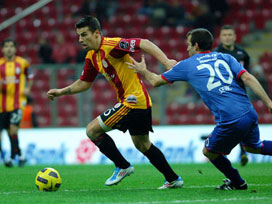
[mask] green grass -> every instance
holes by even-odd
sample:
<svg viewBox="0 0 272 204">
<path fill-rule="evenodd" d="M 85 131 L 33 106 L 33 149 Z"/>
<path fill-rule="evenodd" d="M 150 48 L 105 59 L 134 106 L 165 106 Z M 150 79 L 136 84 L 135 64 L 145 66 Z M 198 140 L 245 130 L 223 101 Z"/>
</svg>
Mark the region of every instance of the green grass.
<svg viewBox="0 0 272 204">
<path fill-rule="evenodd" d="M 244 167 L 240 167 L 238 164 L 234 166 L 238 168 L 242 176 L 247 180 L 250 188 L 246 191 L 215 191 L 213 188 L 222 183 L 223 175 L 214 168 L 211 164 L 177 164 L 172 166 L 177 173 L 181 175 L 185 183 L 183 188 L 177 189 L 157 190 L 156 188 L 162 185 L 163 177 L 150 165 L 135 165 L 135 174 L 125 179 L 117 186 L 109 187 L 104 185 L 105 180 L 112 174 L 113 165 L 83 165 L 61 166 L 51 166 L 60 172 L 62 179 L 62 185 L 57 192 L 39 192 L 34 184 L 34 180 L 37 172 L 47 166 L 27 166 L 23 168 L 14 167 L 9 169 L 0 164 L 0 204 L 8 203 L 15 204 L 58 203 L 84 204 L 87 203 L 96 204 L 100 203 L 113 204 L 146 204 L 151 203 L 155 204 L 182 203 L 203 203 L 250 204 L 272 204 L 272 163 L 251 163 Z"/>
</svg>

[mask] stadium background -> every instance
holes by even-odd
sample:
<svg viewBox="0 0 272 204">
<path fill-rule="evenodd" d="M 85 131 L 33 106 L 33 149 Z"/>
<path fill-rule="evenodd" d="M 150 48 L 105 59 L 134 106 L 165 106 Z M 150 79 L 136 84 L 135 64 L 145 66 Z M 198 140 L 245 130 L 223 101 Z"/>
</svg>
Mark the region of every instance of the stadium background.
<svg viewBox="0 0 272 204">
<path fill-rule="evenodd" d="M 192 24 L 192 20 L 204 14 L 210 23 L 203 24 L 212 30 L 215 37 L 214 47 L 220 43 L 218 38 L 220 25 L 229 24 L 235 26 L 237 37 L 237 43 L 247 50 L 251 58 L 251 71 L 254 72 L 254 67 L 259 67 L 257 74 L 266 78 L 261 78 L 267 86 L 270 97 L 272 93 L 272 13 L 272 0 L 255 0 L 199 1 L 195 0 L 169 1 L 153 1 L 157 6 L 159 15 L 155 16 L 155 9 L 146 11 L 144 4 L 149 1 L 139 0 L 132 0 L 84 1 L 56 0 L 52 1 L 21 19 L 20 16 L 27 8 L 41 1 L 33 0 L 2 0 L 0 12 L 0 41 L 12 36 L 18 43 L 17 54 L 26 58 L 30 61 L 34 76 L 34 85 L 32 91 L 32 96 L 34 100 L 34 107 L 39 126 L 38 131 L 50 134 L 51 128 L 62 127 L 71 127 L 67 129 L 62 129 L 62 133 L 54 133 L 51 137 L 60 135 L 66 141 L 65 135 L 72 129 L 78 129 L 85 138 L 84 128 L 88 122 L 102 112 L 116 103 L 116 95 L 104 78 L 98 77 L 90 90 L 81 94 L 61 97 L 52 103 L 47 99 L 46 92 L 51 88 L 56 87 L 60 88 L 68 85 L 78 78 L 82 70 L 84 59 L 84 53 L 79 46 L 78 39 L 74 26 L 86 8 L 86 2 L 90 7 L 89 14 L 98 16 L 102 22 L 103 35 L 108 36 L 120 36 L 126 38 L 136 37 L 149 39 L 159 46 L 166 54 L 170 58 L 181 60 L 187 57 L 185 38 L 187 31 L 193 28 L 196 24 Z M 203 124 L 209 125 L 213 123 L 213 118 L 206 107 L 191 88 L 185 83 L 181 82 L 154 90 L 149 84 L 145 83 L 153 100 L 153 125 L 194 125 L 189 128 L 201 128 Z M 172 23 L 166 18 L 160 21 L 154 17 L 158 17 L 166 5 L 171 5 L 178 1 L 179 7 L 184 9 L 185 15 L 191 18 L 185 18 L 183 22 Z M 268 125 L 272 123 L 272 116 L 261 101 L 254 99 L 253 103 L 259 114 L 259 123 Z M 52 49 L 52 61 L 45 64 L 39 54 L 40 46 L 48 43 Z M 145 55 L 149 68 L 153 71 L 160 73 L 164 71 L 163 67 L 151 56 Z M 214 19 L 217 11 L 211 11 L 210 2 L 227 2 L 227 7 L 217 9 L 223 13 L 222 19 Z M 24 138 L 28 137 L 23 129 L 20 136 L 24 151 L 29 150 L 29 145 Z M 20 19 L 6 28 L 2 27 L 6 20 L 10 20 L 11 17 Z M 3 145 L 7 153 L 9 151 L 6 138 Z M 34 132 L 27 141 L 31 140 L 40 133 Z M 191 141 L 187 139 L 183 139 L 188 147 Z M 54 148 L 56 152 L 61 149 L 59 145 Z M 201 134 L 194 137 L 196 141 Z M 135 58 L 139 59 L 139 55 L 135 54 Z M 207 126 L 211 131 L 213 126 Z M 63 55 L 70 57 L 63 59 Z M 62 52 L 68 50 L 67 54 Z M 101 4 L 98 10 L 99 1 Z"/>
</svg>

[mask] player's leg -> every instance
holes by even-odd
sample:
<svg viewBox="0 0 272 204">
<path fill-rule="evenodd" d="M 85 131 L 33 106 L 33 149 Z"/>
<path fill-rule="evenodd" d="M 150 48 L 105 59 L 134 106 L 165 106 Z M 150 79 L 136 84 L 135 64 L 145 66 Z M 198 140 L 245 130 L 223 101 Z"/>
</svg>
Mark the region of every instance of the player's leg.
<svg viewBox="0 0 272 204">
<path fill-rule="evenodd" d="M 126 161 L 117 148 L 114 141 L 113 140 L 105 131 L 100 125 L 98 117 L 88 124 L 87 129 L 87 135 L 91 140 L 97 146 L 101 152 L 102 153 L 112 161 L 114 162 L 115 166 L 124 169 L 129 167 L 130 163 Z"/>
<path fill-rule="evenodd" d="M 182 187 L 183 183 L 182 179 L 174 172 L 168 163 L 162 152 L 154 145 L 150 142 L 149 137 L 149 131 L 153 131 L 152 128 L 152 117 L 151 108 L 142 110 L 140 109 L 133 109 L 128 116 L 128 123 L 127 125 L 134 144 L 136 148 L 146 156 L 154 167 L 158 169 L 165 177 L 166 181 L 162 188 L 169 188 Z"/>
<path fill-rule="evenodd" d="M 16 155 L 22 156 L 21 155 L 21 150 L 19 146 L 18 135 L 18 133 L 19 127 L 13 124 L 10 124 L 10 127 L 8 131 L 10 139 L 11 145 L 11 159 L 14 159 Z"/>
<path fill-rule="evenodd" d="M 154 145 L 150 142 L 148 133 L 144 135 L 133 135 L 131 136 L 135 147 L 147 157 L 152 165 L 159 171 L 163 174 L 166 180 L 166 181 L 162 187 L 159 189 L 174 188 L 182 187 L 183 183 L 183 180 L 173 171 L 162 152 Z"/>
<path fill-rule="evenodd" d="M 26 161 L 25 157 L 22 156 L 20 147 L 19 146 L 18 132 L 20 123 L 22 116 L 22 110 L 18 109 L 11 112 L 10 112 L 9 116 L 9 120 L 10 122 L 9 127 L 7 130 L 10 139 L 11 149 L 11 153 L 10 160 L 7 161 L 6 166 L 12 166 L 16 155 L 18 155 L 19 159 L 19 167 L 25 166 L 24 165 Z"/>
<path fill-rule="evenodd" d="M 2 129 L 0 129 L 0 155 L 2 160 L 4 160 L 4 157 L 2 149 L 2 141 L 1 143 L 2 139 Z"/>
<path fill-rule="evenodd" d="M 128 176 L 134 172 L 134 169 L 126 159 L 125 159 L 117 148 L 113 140 L 106 132 L 111 130 L 118 121 L 117 119 L 123 117 L 122 113 L 124 113 L 127 108 L 121 105 L 116 108 L 109 109 L 88 124 L 87 129 L 87 135 L 94 143 L 104 155 L 110 159 L 114 163 L 116 167 L 113 174 L 110 178 L 106 180 L 105 185 L 109 186 L 118 184 L 122 179 Z M 114 120 L 116 122 L 110 122 Z"/>
<path fill-rule="evenodd" d="M 228 124 L 224 125 L 222 124 L 216 126 L 213 131 L 210 137 L 205 141 L 205 145 L 203 149 L 203 153 L 219 171 L 220 171 L 232 182 L 227 182 L 219 188 L 222 189 L 226 189 L 230 188 L 237 189 L 247 189 L 246 181 L 242 179 L 237 169 L 233 168 L 228 158 L 224 156 L 230 153 L 233 148 L 238 144 L 239 144 L 245 133 L 244 132 L 248 131 L 250 124 L 246 125 L 243 121 L 239 121 L 232 124 Z"/>
<path fill-rule="evenodd" d="M 8 124 L 8 120 L 7 115 L 6 113 L 0 113 L 0 152 L 2 160 L 4 161 L 4 155 L 2 149 L 2 141 L 1 143 L 2 137 L 2 131 L 7 128 Z"/>
<path fill-rule="evenodd" d="M 242 179 L 237 169 L 233 168 L 229 159 L 221 154 L 217 153 L 210 152 L 205 146 L 203 149 L 203 153 L 219 171 L 220 171 L 232 182 L 228 182 L 217 188 L 218 189 L 226 190 L 239 189 L 243 190 L 247 189 L 247 185 L 245 181 L 245 180 Z"/>
<path fill-rule="evenodd" d="M 242 144 L 245 151 L 256 154 L 268 155 L 272 155 L 272 142 L 271 140 L 267 140 L 261 141 L 260 138 L 258 123 L 257 120 L 254 125 L 251 129 L 251 131 L 250 131 L 245 139 L 243 139 Z"/>
</svg>

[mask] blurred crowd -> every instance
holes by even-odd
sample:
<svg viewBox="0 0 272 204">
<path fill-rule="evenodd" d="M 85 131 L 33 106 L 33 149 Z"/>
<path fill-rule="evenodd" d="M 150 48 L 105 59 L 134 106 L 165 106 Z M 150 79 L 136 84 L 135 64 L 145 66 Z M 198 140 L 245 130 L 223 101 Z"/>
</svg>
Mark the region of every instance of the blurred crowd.
<svg viewBox="0 0 272 204">
<path fill-rule="evenodd" d="M 218 0 L 193 0 L 192 2 L 190 11 L 186 11 L 179 0 L 164 1 L 162 0 L 144 0 L 140 8 L 137 13 L 139 15 L 146 15 L 150 20 L 150 26 L 158 27 L 165 26 L 169 26 L 173 27 L 182 25 L 181 26 L 193 28 L 202 27 L 207 29 L 214 33 L 215 26 L 221 26 L 223 15 L 229 10 L 229 6 L 226 0 L 216 1 Z M 56 42 L 58 46 L 54 46 L 54 50 L 48 40 L 42 37 L 39 39 L 39 56 L 42 63 L 83 63 L 86 52 L 72 45 L 73 42 L 68 41 L 60 34 L 58 33 Z M 71 15 L 65 17 L 67 21 L 70 17 L 74 19 L 86 15 L 96 16 L 102 24 L 109 21 L 111 17 L 115 15 L 120 2 L 117 0 L 84 0 L 80 8 Z"/>
<path fill-rule="evenodd" d="M 159 27 L 167 25 L 168 26 L 177 26 L 179 25 L 191 27 L 196 27 L 194 28 L 201 27 L 206 28 L 213 33 L 215 25 L 221 25 L 222 19 L 225 13 L 229 11 L 229 6 L 226 0 L 220 0 L 222 1 L 214 0 L 192 0 L 192 7 L 190 11 L 186 11 L 179 0 L 164 1 L 162 0 L 145 0 L 143 7 L 139 10 L 139 14 L 148 15 L 151 19 L 153 25 Z"/>
</svg>

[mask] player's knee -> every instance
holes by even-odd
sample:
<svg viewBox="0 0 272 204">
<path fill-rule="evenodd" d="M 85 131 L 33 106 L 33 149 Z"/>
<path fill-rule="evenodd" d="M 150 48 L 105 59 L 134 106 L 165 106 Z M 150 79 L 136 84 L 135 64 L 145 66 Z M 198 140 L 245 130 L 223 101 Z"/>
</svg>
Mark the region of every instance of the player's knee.
<svg viewBox="0 0 272 204">
<path fill-rule="evenodd" d="M 97 140 L 96 139 L 99 135 L 96 134 L 96 133 L 91 126 L 88 125 L 86 131 L 87 136 L 93 141 Z"/>
<path fill-rule="evenodd" d="M 206 148 L 204 147 L 202 150 L 203 155 L 207 157 L 208 157 L 208 152 Z"/>
<path fill-rule="evenodd" d="M 13 125 L 11 125 L 9 129 L 9 134 L 11 135 L 15 135 L 16 134 L 17 136 L 18 132 L 18 127 Z"/>
<path fill-rule="evenodd" d="M 204 147 L 202 151 L 203 155 L 207 157 L 209 159 L 214 159 L 215 157 L 214 153 L 209 152 L 205 147 Z"/>
<path fill-rule="evenodd" d="M 141 152 L 144 153 L 149 150 L 151 143 L 150 142 L 136 141 L 138 142 L 134 142 L 135 147 Z"/>
</svg>

